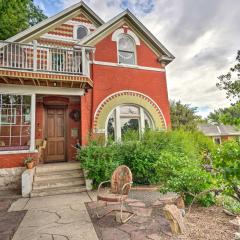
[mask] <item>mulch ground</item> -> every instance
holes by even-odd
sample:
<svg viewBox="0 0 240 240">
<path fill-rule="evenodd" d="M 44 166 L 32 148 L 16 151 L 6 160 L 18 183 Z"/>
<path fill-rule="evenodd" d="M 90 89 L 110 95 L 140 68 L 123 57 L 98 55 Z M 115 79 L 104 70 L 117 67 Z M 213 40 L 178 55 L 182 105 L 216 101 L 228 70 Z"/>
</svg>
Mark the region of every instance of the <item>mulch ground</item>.
<svg viewBox="0 0 240 240">
<path fill-rule="evenodd" d="M 11 240 L 20 223 L 25 215 L 26 211 L 11 212 L 7 212 L 12 203 L 17 200 L 20 196 L 18 195 L 14 192 L 7 192 L 1 191 L 0 196 L 0 239 L 3 240 Z"/>
<path fill-rule="evenodd" d="M 151 214 L 147 214 L 150 208 L 149 203 L 156 200 L 159 195 L 157 194 L 145 192 L 133 192 L 131 197 L 134 196 L 134 199 L 138 199 L 145 203 L 147 211 L 140 208 L 142 207 L 136 209 L 137 215 L 130 219 L 131 220 L 124 224 L 120 224 L 116 222 L 115 211 L 102 218 L 98 219 L 96 215 L 96 211 L 104 213 L 105 204 L 100 202 L 100 206 L 95 204 L 97 202 L 91 202 L 86 204 L 89 213 L 99 239 L 102 240 L 168 240 L 172 239 L 201 240 L 229 240 L 234 239 L 234 234 L 236 230 L 232 224 L 228 222 L 234 218 L 227 215 L 223 212 L 221 207 L 216 207 L 216 206 L 207 208 L 201 207 L 197 205 L 193 205 L 190 213 L 185 216 L 185 221 L 187 230 L 186 234 L 178 236 L 172 236 L 169 223 L 164 217 L 162 209 L 158 208 L 153 208 Z"/>
</svg>

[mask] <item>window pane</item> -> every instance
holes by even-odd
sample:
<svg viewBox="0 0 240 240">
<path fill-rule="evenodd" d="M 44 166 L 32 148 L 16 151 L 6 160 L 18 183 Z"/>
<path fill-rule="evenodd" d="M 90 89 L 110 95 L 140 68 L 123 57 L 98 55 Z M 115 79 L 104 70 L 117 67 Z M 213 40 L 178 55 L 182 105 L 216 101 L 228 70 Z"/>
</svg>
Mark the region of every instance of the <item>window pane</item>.
<svg viewBox="0 0 240 240">
<path fill-rule="evenodd" d="M 30 136 L 31 112 L 30 114 L 31 104 L 31 96 L 14 95 L 0 94 L 0 151 L 6 150 L 10 150 L 29 149 Z"/>
<path fill-rule="evenodd" d="M 113 112 L 109 118 L 108 122 L 107 129 L 108 140 L 110 140 L 114 141 L 115 139 L 115 111 L 113 111 Z"/>
<path fill-rule="evenodd" d="M 88 32 L 86 27 L 82 26 L 79 26 L 77 30 L 77 39 L 81 39 L 85 37 L 86 36 Z"/>
<path fill-rule="evenodd" d="M 134 115 L 139 116 L 140 114 L 140 109 L 138 107 L 134 106 L 130 106 L 124 105 L 125 106 L 121 106 L 120 109 L 120 114 L 123 115 Z"/>
<path fill-rule="evenodd" d="M 145 129 L 149 129 L 153 128 L 152 120 L 151 119 L 146 111 L 144 111 L 144 117 Z"/>
<path fill-rule="evenodd" d="M 139 123 L 139 119 L 131 118 L 122 118 L 120 119 L 121 125 L 121 132 L 122 138 L 126 132 L 131 131 L 135 131 L 139 133 L 139 128 L 140 124 Z"/>
<path fill-rule="evenodd" d="M 131 64 L 135 64 L 135 54 L 133 52 L 129 52 L 119 51 L 119 63 Z"/>
<path fill-rule="evenodd" d="M 133 40 L 130 37 L 126 36 L 122 36 L 119 40 L 119 47 L 118 45 L 119 50 L 125 51 L 134 52 L 135 45 Z"/>
</svg>

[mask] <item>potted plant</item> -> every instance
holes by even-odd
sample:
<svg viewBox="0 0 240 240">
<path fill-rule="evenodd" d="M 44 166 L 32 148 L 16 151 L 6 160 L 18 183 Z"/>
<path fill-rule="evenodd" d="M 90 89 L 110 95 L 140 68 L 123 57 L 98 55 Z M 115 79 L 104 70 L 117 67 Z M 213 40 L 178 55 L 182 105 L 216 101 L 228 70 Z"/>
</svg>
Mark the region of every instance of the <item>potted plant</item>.
<svg viewBox="0 0 240 240">
<path fill-rule="evenodd" d="M 32 157 L 28 157 L 24 159 L 24 163 L 27 168 L 28 169 L 32 169 L 34 167 L 34 163 L 35 163 L 33 158 Z"/>
</svg>

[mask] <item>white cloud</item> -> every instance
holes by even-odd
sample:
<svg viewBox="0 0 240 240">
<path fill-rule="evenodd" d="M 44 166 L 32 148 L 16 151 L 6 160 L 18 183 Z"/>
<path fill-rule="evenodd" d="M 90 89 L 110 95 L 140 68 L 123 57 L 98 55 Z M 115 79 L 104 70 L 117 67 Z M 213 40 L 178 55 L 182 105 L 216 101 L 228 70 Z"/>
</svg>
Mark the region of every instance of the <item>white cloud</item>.
<svg viewBox="0 0 240 240">
<path fill-rule="evenodd" d="M 113 17 L 127 7 L 135 14 L 152 33 L 156 35 L 161 42 L 177 57 L 167 68 L 169 96 L 172 99 L 180 100 L 185 103 L 200 107 L 200 113 L 204 115 L 216 108 L 228 106 L 229 104 L 225 97 L 225 93 L 220 91 L 215 86 L 217 81 L 217 76 L 227 71 L 231 65 L 239 48 L 240 36 L 239 31 L 240 13 L 239 15 L 240 4 L 240 0 L 201 0 L 197 1 L 189 0 L 152 0 L 148 1 L 126 0 L 86 0 L 85 2 L 103 19 L 106 21 Z M 62 9 L 80 1 L 78 0 L 59 0 Z"/>
</svg>

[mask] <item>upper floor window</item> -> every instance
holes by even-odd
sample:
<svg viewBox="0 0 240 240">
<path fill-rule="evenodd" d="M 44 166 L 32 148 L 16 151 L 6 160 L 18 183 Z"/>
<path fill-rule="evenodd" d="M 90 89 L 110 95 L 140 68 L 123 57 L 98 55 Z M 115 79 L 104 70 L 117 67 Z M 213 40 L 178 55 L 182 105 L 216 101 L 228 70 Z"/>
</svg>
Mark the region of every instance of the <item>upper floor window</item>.
<svg viewBox="0 0 240 240">
<path fill-rule="evenodd" d="M 77 39 L 81 39 L 85 37 L 88 33 L 88 30 L 85 26 L 81 25 L 77 27 L 76 32 L 76 37 Z"/>
<path fill-rule="evenodd" d="M 136 50 L 135 42 L 130 35 L 123 34 L 119 37 L 118 44 L 118 59 L 119 63 L 129 64 L 133 65 L 136 63 L 135 48 Z"/>
</svg>

